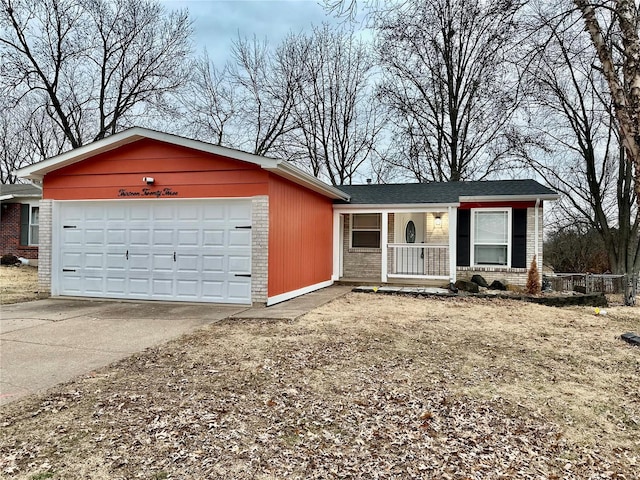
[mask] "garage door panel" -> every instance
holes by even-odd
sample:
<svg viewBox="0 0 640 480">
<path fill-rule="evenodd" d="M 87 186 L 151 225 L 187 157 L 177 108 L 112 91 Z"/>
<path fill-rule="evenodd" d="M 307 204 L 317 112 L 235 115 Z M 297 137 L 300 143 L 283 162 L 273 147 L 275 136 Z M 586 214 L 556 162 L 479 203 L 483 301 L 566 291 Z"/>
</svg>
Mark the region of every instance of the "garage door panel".
<svg viewBox="0 0 640 480">
<path fill-rule="evenodd" d="M 149 228 L 141 229 L 136 228 L 129 230 L 129 245 L 132 247 L 150 247 L 151 243 L 151 233 Z"/>
<path fill-rule="evenodd" d="M 62 233 L 62 244 L 72 247 L 81 247 L 83 244 L 84 234 L 83 236 L 83 231 L 75 228 L 63 228 Z"/>
<path fill-rule="evenodd" d="M 56 223 L 60 233 L 59 263 L 60 295 L 106 296 L 112 298 L 151 299 L 239 303 L 251 303 L 251 279 L 247 277 L 235 277 L 236 274 L 250 275 L 251 269 L 251 232 L 250 228 L 238 229 L 237 226 L 250 227 L 251 201 L 217 200 L 172 201 L 156 200 L 124 200 L 100 205 L 91 202 L 61 202 Z M 63 229 L 63 224 L 75 227 Z M 64 266 L 70 272 L 60 272 Z"/>
<path fill-rule="evenodd" d="M 130 277 L 128 280 L 128 293 L 139 296 L 143 298 L 150 295 L 150 288 L 151 279 L 147 277 Z"/>
<path fill-rule="evenodd" d="M 181 254 L 176 256 L 176 271 L 179 273 L 199 273 L 199 266 L 202 265 L 202 260 L 200 256 L 192 254 Z"/>
<path fill-rule="evenodd" d="M 79 252 L 63 252 L 61 260 L 62 260 L 62 266 L 63 270 L 66 269 L 74 268 L 78 269 L 82 268 L 83 254 Z"/>
<path fill-rule="evenodd" d="M 250 297 L 250 283 L 247 281 L 230 281 L 228 284 L 228 298 L 232 300 L 236 300 L 238 301 L 243 298 L 246 298 L 248 294 Z"/>
<path fill-rule="evenodd" d="M 228 245 L 229 247 L 233 247 L 237 246 L 243 248 L 247 245 L 250 245 L 251 231 L 247 229 L 242 229 L 238 230 L 229 230 Z"/>
<path fill-rule="evenodd" d="M 104 267 L 105 254 L 96 252 L 92 253 L 90 252 L 85 254 L 84 261 L 84 267 L 87 269 L 102 270 Z"/>
<path fill-rule="evenodd" d="M 251 262 L 250 257 L 246 256 L 237 256 L 229 255 L 228 270 L 230 273 L 237 274 L 245 274 L 251 271 Z"/>
<path fill-rule="evenodd" d="M 110 275 L 112 276 L 107 277 L 105 283 L 105 288 L 107 293 L 113 295 L 124 296 L 126 292 L 126 277 L 124 276 L 119 277 L 114 275 Z"/>
<path fill-rule="evenodd" d="M 98 295 L 104 292 L 104 283 L 105 279 L 101 276 L 97 276 L 85 275 L 84 279 L 85 285 L 85 292 L 88 294 L 94 294 Z"/>
<path fill-rule="evenodd" d="M 178 245 L 181 247 L 199 247 L 199 231 L 196 229 L 182 229 L 178 231 Z"/>
<path fill-rule="evenodd" d="M 169 272 L 173 273 L 174 269 L 174 263 L 173 255 L 169 253 L 165 254 L 153 254 L 152 258 L 153 272 Z"/>
<path fill-rule="evenodd" d="M 212 247 L 220 247 L 224 246 L 225 242 L 225 231 L 221 229 L 214 230 L 203 230 L 203 246 L 207 247 L 211 246 Z"/>
<path fill-rule="evenodd" d="M 172 229 L 161 229 L 153 228 L 153 243 L 154 247 L 166 247 L 172 249 L 175 242 L 175 231 Z"/>
<path fill-rule="evenodd" d="M 105 246 L 112 248 L 120 246 L 125 247 L 127 243 L 126 240 L 127 237 L 125 228 L 107 228 L 105 234 Z"/>
<path fill-rule="evenodd" d="M 85 235 L 84 239 L 85 241 L 85 245 L 90 246 L 97 246 L 101 247 L 105 245 L 105 234 L 103 229 L 95 229 L 91 228 L 85 230 Z"/>
</svg>

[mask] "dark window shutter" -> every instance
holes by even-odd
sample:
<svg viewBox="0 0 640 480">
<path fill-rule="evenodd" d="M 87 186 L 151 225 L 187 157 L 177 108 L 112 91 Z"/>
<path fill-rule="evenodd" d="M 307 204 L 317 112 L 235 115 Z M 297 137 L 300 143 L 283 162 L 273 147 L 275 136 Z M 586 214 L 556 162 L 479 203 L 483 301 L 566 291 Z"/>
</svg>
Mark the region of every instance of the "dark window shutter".
<svg viewBox="0 0 640 480">
<path fill-rule="evenodd" d="M 527 209 L 513 209 L 512 214 L 512 252 L 511 266 L 514 268 L 527 268 L 526 261 L 527 227 Z"/>
<path fill-rule="evenodd" d="M 470 266 L 470 226 L 471 210 L 458 210 L 457 215 L 457 248 L 456 250 L 457 266 Z"/>
<path fill-rule="evenodd" d="M 20 245 L 28 245 L 29 239 L 29 216 L 30 204 L 21 204 L 20 222 Z"/>
</svg>

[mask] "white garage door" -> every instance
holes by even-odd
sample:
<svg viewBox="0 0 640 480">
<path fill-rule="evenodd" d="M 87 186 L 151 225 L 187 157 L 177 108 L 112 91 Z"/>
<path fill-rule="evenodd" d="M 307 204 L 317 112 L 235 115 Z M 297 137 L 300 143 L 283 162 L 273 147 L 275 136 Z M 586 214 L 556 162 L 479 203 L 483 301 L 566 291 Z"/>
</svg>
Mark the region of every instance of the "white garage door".
<svg viewBox="0 0 640 480">
<path fill-rule="evenodd" d="M 247 200 L 202 200 L 168 201 L 123 200 L 108 202 L 59 202 L 54 211 L 54 260 L 52 292 L 58 295 L 160 300 L 233 303 L 251 304 L 251 203 Z"/>
</svg>

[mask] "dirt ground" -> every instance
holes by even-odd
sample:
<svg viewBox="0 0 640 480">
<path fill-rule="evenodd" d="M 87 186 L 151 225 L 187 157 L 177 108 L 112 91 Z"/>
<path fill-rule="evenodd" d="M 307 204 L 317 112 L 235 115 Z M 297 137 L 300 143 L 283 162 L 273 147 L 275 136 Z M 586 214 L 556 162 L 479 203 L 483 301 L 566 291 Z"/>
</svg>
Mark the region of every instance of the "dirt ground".
<svg viewBox="0 0 640 480">
<path fill-rule="evenodd" d="M 576 479 L 635 479 L 640 468 L 640 350 L 619 340 L 620 333 L 640 330 L 640 307 L 612 307 L 603 316 L 584 306 L 561 309 L 511 301 L 462 298 L 428 299 L 353 293 L 313 311 L 296 322 L 225 321 L 161 347 L 155 348 L 37 396 L 4 406 L 0 412 L 0 474 L 7 478 L 181 479 L 204 478 L 271 479 L 291 478 Z"/>
<path fill-rule="evenodd" d="M 15 266 L 0 265 L 0 304 L 7 304 L 23 302 L 38 299 L 38 291 L 37 268 L 25 265 Z"/>
</svg>

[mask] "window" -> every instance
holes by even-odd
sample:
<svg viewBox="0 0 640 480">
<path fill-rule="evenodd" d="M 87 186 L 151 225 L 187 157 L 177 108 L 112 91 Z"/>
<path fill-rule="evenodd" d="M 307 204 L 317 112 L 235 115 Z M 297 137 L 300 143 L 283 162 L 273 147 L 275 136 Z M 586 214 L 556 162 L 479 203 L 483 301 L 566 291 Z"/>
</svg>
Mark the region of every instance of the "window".
<svg viewBox="0 0 640 480">
<path fill-rule="evenodd" d="M 35 206 L 32 206 L 31 209 L 29 232 L 29 245 L 38 245 L 39 241 L 39 207 Z"/>
<path fill-rule="evenodd" d="M 351 239 L 351 246 L 354 248 L 380 248 L 381 218 L 381 214 L 353 214 L 351 217 L 351 228 L 352 232 Z"/>
<path fill-rule="evenodd" d="M 472 263 L 479 266 L 484 265 L 496 265 L 509 266 L 510 250 L 510 209 L 504 209 L 502 210 L 474 210 L 472 216 L 473 254 Z"/>
<path fill-rule="evenodd" d="M 21 204 L 20 231 L 20 245 L 38 245 L 39 241 L 39 207 L 26 204 Z"/>
</svg>

